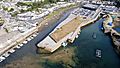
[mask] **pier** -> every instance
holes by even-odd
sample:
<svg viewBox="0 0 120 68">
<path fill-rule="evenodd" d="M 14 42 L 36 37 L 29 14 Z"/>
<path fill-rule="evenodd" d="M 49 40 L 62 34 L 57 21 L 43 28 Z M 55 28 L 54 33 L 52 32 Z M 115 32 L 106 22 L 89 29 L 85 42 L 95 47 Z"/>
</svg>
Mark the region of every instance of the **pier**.
<svg viewBox="0 0 120 68">
<path fill-rule="evenodd" d="M 55 51 L 62 46 L 65 46 L 69 43 L 73 43 L 76 37 L 77 39 L 78 37 L 78 33 L 79 35 L 81 31 L 81 27 L 85 26 L 92 23 L 97 20 L 100 15 L 101 9 L 97 8 L 99 9 L 96 9 L 95 13 L 94 18 L 92 18 L 85 16 L 87 14 L 83 15 L 79 15 L 79 14 L 78 12 L 77 16 L 75 12 L 79 11 L 79 9 L 75 9 L 77 10 L 73 12 L 68 16 L 68 18 L 59 24 L 46 38 L 39 43 L 38 44 L 37 46 L 39 47 L 41 51 L 39 52 L 44 53 L 51 53 Z"/>
</svg>

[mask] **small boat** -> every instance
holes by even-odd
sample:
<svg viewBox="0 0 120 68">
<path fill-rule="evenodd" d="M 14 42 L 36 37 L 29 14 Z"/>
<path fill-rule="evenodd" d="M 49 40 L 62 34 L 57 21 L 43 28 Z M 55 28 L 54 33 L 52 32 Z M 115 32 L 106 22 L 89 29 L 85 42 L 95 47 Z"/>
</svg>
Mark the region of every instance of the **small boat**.
<svg viewBox="0 0 120 68">
<path fill-rule="evenodd" d="M 35 37 L 38 35 L 36 34 L 31 35 L 34 37 Z"/>
<path fill-rule="evenodd" d="M 98 49 L 96 51 L 96 57 L 101 58 L 102 56 L 101 55 L 101 51 L 102 50 Z"/>
<path fill-rule="evenodd" d="M 68 43 L 67 42 L 63 42 L 61 45 L 64 47 L 67 46 Z"/>
<path fill-rule="evenodd" d="M 32 38 L 27 38 L 27 41 L 30 41 L 31 39 Z"/>
<path fill-rule="evenodd" d="M 77 38 L 80 36 L 76 35 L 76 39 Z"/>
<path fill-rule="evenodd" d="M 11 54 L 6 53 L 3 54 L 4 57 L 7 57 Z"/>
<path fill-rule="evenodd" d="M 31 36 L 30 38 L 33 39 L 35 37 Z"/>
<path fill-rule="evenodd" d="M 96 40 L 96 34 L 94 32 L 92 36 L 94 40 L 95 38 Z"/>
<path fill-rule="evenodd" d="M 28 41 L 24 40 L 26 41 L 23 41 L 24 44 L 27 44 Z"/>
<path fill-rule="evenodd" d="M 1 56 L 0 57 L 0 61 L 1 63 L 4 59 L 5 61 L 5 57 Z"/>
<path fill-rule="evenodd" d="M 22 47 L 23 45 L 24 44 L 20 44 L 18 45 Z"/>
<path fill-rule="evenodd" d="M 19 48 L 21 47 L 17 45 L 16 48 L 20 49 Z"/>
<path fill-rule="evenodd" d="M 12 53 L 15 52 L 15 51 L 16 50 L 12 49 L 8 52 Z"/>
</svg>

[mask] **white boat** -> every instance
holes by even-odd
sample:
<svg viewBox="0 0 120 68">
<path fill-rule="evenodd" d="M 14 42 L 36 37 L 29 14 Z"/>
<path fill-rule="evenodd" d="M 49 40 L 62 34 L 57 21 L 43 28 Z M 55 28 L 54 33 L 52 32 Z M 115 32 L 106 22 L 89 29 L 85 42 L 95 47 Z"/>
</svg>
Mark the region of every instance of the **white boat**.
<svg viewBox="0 0 120 68">
<path fill-rule="evenodd" d="M 64 47 L 67 46 L 68 43 L 67 42 L 63 42 L 61 45 Z"/>
<path fill-rule="evenodd" d="M 24 45 L 25 44 L 29 41 L 23 41 Z"/>
<path fill-rule="evenodd" d="M 101 55 L 101 51 L 102 50 L 98 49 L 96 51 L 96 57 L 101 58 L 102 56 Z"/>
<path fill-rule="evenodd" d="M 15 51 L 16 50 L 12 49 L 8 52 L 12 53 L 15 52 Z"/>
<path fill-rule="evenodd" d="M 33 37 L 36 37 L 37 35 L 38 34 L 33 34 Z"/>
<path fill-rule="evenodd" d="M 3 56 L 7 57 L 11 54 L 6 53 L 4 53 Z"/>
<path fill-rule="evenodd" d="M 23 46 L 23 44 L 19 44 L 19 46 Z"/>
<path fill-rule="evenodd" d="M 35 37 L 31 36 L 30 38 L 33 39 Z"/>
<path fill-rule="evenodd" d="M 1 56 L 0 57 L 0 61 L 1 63 L 4 59 L 5 61 L 5 57 Z"/>
<path fill-rule="evenodd" d="M 30 41 L 31 39 L 32 38 L 27 38 L 27 41 Z"/>
<path fill-rule="evenodd" d="M 17 45 L 16 48 L 20 49 L 19 48 L 21 47 Z"/>
<path fill-rule="evenodd" d="M 77 38 L 80 36 L 76 35 L 76 39 Z"/>
</svg>

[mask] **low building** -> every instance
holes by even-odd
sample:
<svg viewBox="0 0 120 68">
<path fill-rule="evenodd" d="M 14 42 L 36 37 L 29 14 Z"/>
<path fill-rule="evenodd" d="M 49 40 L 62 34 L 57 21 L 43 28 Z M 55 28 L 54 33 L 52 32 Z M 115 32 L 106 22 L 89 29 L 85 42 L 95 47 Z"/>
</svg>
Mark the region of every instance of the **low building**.
<svg viewBox="0 0 120 68">
<path fill-rule="evenodd" d="M 99 7 L 99 5 L 91 4 L 86 4 L 82 6 L 85 8 L 95 10 Z"/>
</svg>

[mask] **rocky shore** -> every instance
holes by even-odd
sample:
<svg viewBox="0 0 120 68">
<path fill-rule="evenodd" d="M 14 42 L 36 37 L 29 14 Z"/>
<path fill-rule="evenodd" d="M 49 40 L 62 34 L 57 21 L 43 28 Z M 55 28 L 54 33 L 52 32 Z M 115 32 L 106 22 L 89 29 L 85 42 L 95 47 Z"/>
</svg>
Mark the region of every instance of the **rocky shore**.
<svg viewBox="0 0 120 68">
<path fill-rule="evenodd" d="M 119 25 L 120 21 L 116 22 L 116 21 L 113 17 L 112 19 L 112 15 L 108 14 L 109 15 L 106 15 L 105 21 L 103 23 L 104 33 L 109 33 L 115 46 L 113 46 L 118 54 L 120 55 L 120 33 L 115 30 L 115 29 L 113 28 L 117 26 L 114 24 L 118 23 Z M 111 26 L 110 24 L 111 22 Z"/>
</svg>

